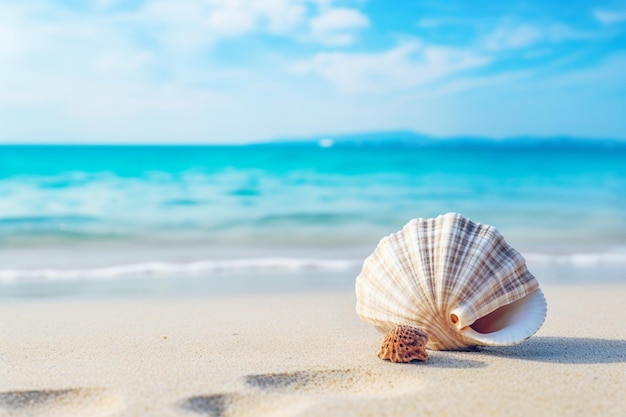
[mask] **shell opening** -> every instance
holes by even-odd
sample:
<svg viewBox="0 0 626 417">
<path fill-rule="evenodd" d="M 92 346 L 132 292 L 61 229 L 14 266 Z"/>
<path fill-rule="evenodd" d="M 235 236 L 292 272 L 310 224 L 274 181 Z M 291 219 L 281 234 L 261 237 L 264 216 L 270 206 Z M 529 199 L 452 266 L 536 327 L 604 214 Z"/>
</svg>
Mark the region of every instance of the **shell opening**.
<svg viewBox="0 0 626 417">
<path fill-rule="evenodd" d="M 479 345 L 508 345 L 518 343 L 531 336 L 539 329 L 545 318 L 547 307 L 544 295 L 539 288 L 514 302 L 497 309 L 460 330 L 465 336 L 473 340 Z"/>
<path fill-rule="evenodd" d="M 533 292 L 507 305 L 505 305 L 478 319 L 472 324 L 470 326 L 473 330 L 479 333 L 484 334 L 492 333 L 500 330 L 514 323 L 520 316 L 520 314 L 524 309 L 530 300 L 537 295 Z"/>
</svg>

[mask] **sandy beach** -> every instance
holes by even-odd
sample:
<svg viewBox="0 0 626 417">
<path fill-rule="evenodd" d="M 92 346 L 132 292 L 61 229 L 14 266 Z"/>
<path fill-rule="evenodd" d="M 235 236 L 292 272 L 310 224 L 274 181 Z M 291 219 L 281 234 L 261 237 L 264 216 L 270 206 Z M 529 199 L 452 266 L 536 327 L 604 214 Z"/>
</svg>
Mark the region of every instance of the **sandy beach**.
<svg viewBox="0 0 626 417">
<path fill-rule="evenodd" d="M 524 343 L 513 347 L 484 348 L 465 352 L 431 352 L 427 363 L 394 364 L 375 357 L 382 336 L 370 325 L 361 321 L 354 312 L 355 296 L 352 292 L 323 292 L 296 294 L 169 298 L 27 301 L 6 302 L 0 305 L 0 416 L 330 416 L 500 415 L 515 416 L 622 416 L 626 407 L 626 328 L 620 318 L 626 316 L 626 284 L 584 286 L 562 285 L 544 286 L 549 308 L 547 319 L 539 333 Z"/>
<path fill-rule="evenodd" d="M 485 2 L 289 0 L 0 1 L 0 417 L 626 417 L 626 0 L 567 3 L 554 1 Z"/>
</svg>

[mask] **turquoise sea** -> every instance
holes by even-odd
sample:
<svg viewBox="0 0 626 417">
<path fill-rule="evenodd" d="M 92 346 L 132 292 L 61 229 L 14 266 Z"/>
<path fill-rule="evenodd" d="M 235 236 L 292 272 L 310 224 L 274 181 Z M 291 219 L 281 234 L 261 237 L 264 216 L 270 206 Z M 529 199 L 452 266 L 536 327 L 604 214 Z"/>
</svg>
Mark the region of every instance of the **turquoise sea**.
<svg viewBox="0 0 626 417">
<path fill-rule="evenodd" d="M 541 139 L 492 140 L 472 139 L 424 140 L 377 140 L 374 134 L 363 138 L 231 146 L 0 146 L 0 298 L 101 291 L 135 292 L 236 291 L 248 288 L 290 289 L 351 287 L 360 265 L 382 237 L 401 228 L 410 218 L 431 217 L 451 211 L 460 213 L 473 220 L 495 226 L 548 281 L 626 281 L 626 163 L 626 141 Z"/>
</svg>

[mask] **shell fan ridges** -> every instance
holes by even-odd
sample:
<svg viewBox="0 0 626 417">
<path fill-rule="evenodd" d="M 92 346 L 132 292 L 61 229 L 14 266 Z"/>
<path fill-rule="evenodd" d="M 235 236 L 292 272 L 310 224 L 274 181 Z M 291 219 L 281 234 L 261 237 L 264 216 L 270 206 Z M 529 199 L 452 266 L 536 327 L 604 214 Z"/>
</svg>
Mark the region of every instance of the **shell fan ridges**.
<svg viewBox="0 0 626 417">
<path fill-rule="evenodd" d="M 356 280 L 357 312 L 362 319 L 371 323 L 381 332 L 386 333 L 398 325 L 409 325 L 426 331 L 429 336 L 428 349 L 458 349 L 478 345 L 505 345 L 518 343 L 534 334 L 545 320 L 546 303 L 536 278 L 527 270 L 524 258 L 508 244 L 494 227 L 473 222 L 459 214 L 449 213 L 430 219 L 413 219 L 401 230 L 382 239 L 375 250 L 365 261 L 361 272 Z"/>
</svg>

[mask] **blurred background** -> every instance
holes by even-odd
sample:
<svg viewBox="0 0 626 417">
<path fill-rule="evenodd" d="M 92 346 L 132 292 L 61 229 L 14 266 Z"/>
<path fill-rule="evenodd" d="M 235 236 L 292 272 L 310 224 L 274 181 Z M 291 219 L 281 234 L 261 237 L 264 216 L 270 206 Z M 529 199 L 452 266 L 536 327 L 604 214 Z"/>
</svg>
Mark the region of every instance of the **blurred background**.
<svg viewBox="0 0 626 417">
<path fill-rule="evenodd" d="M 626 281 L 626 72 L 626 5 L 621 1 L 546 1 L 478 2 L 285 0 L 16 1 L 0 0 L 0 298 L 76 295 L 216 293 L 351 288 L 364 258 L 373 251 L 380 238 L 399 229 L 412 218 L 431 217 L 452 211 L 498 228 L 523 255 L 541 282 Z"/>
</svg>

